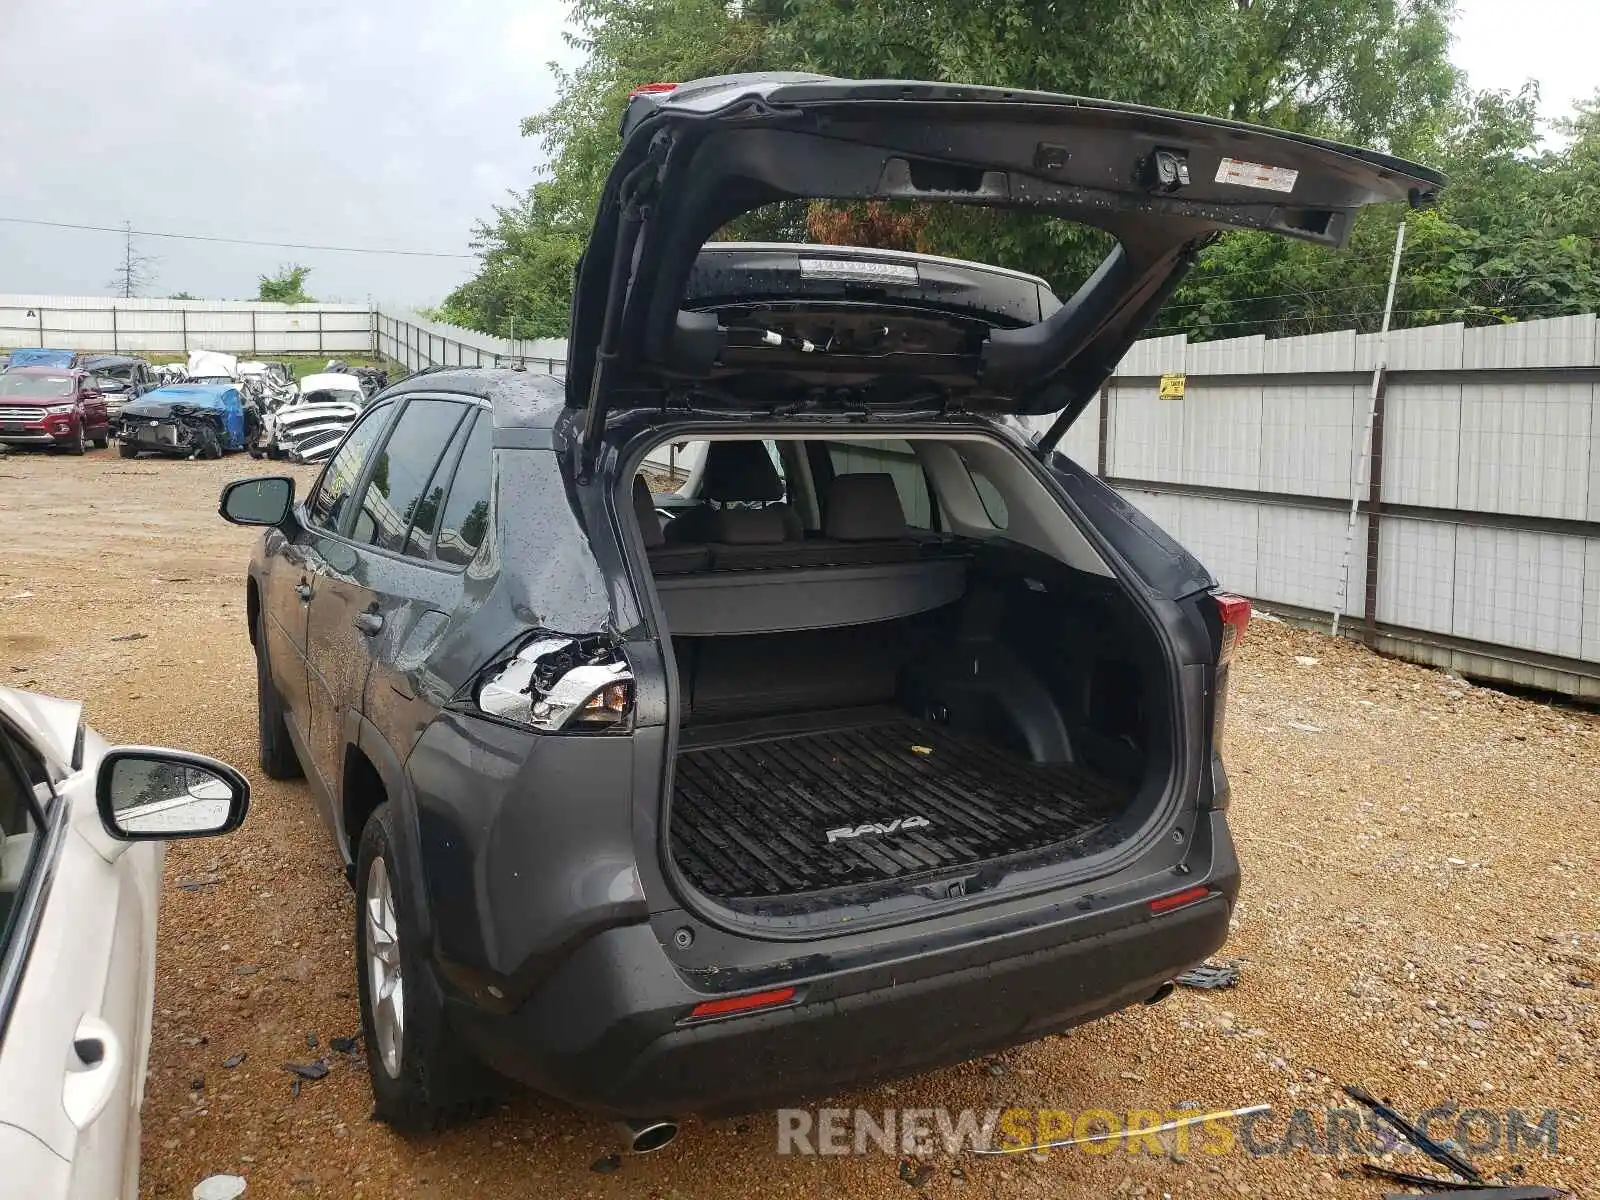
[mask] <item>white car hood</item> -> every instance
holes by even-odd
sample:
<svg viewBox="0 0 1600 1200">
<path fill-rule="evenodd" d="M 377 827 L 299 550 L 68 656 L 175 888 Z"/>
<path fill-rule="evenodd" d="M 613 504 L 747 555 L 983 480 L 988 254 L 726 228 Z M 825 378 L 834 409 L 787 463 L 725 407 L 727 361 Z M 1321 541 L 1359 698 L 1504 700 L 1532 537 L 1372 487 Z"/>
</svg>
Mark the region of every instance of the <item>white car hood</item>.
<svg viewBox="0 0 1600 1200">
<path fill-rule="evenodd" d="M 238 360 L 236 356 L 204 350 L 194 350 L 189 353 L 186 366 L 186 374 L 191 379 L 225 378 L 231 381 L 238 377 Z"/>
<path fill-rule="evenodd" d="M 341 373 L 320 373 L 307 376 L 300 380 L 299 386 L 302 394 L 320 390 L 349 392 L 359 403 L 365 396 L 359 381 L 355 376 Z"/>
</svg>

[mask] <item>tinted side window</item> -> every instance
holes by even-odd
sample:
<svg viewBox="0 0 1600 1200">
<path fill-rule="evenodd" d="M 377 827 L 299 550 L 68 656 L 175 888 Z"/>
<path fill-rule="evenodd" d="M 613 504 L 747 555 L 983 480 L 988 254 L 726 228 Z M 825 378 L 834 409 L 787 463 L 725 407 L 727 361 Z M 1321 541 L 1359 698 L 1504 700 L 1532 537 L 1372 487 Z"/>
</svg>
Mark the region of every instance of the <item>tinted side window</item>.
<svg viewBox="0 0 1600 1200">
<path fill-rule="evenodd" d="M 908 527 L 927 530 L 933 528 L 933 505 L 925 473 L 911 445 L 903 439 L 828 443 L 829 460 L 835 475 L 887 472 L 893 479 Z"/>
<path fill-rule="evenodd" d="M 449 444 L 440 458 L 423 499 L 418 504 L 408 531 L 404 553 L 412 557 L 430 560 L 433 556 L 433 547 L 445 495 L 466 441 L 474 427 L 475 416 L 469 408 L 465 419 L 459 423 Z"/>
<path fill-rule="evenodd" d="M 429 521 L 430 486 L 443 451 L 466 410 L 459 402 L 431 399 L 414 399 L 406 405 L 374 462 L 351 534 L 352 538 L 396 553 L 406 548 L 407 531 L 415 517 L 426 516 Z M 443 490 L 431 500 L 432 508 L 436 511 Z"/>
<path fill-rule="evenodd" d="M 443 512 L 434 555 L 439 561 L 464 566 L 472 560 L 487 531 L 492 468 L 492 421 L 487 414 L 480 414 L 467 441 L 452 482 Z"/>
<path fill-rule="evenodd" d="M 386 404 L 364 414 L 345 439 L 326 467 L 307 506 L 307 516 L 310 523 L 331 532 L 337 531 L 368 457 L 393 410 L 393 405 Z"/>
</svg>

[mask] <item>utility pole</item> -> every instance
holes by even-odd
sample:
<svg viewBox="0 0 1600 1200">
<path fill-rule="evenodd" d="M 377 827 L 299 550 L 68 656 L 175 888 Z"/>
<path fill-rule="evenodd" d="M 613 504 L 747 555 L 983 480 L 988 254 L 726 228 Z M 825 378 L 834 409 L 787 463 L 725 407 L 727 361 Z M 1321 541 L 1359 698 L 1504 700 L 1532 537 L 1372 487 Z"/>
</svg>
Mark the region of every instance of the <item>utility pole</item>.
<svg viewBox="0 0 1600 1200">
<path fill-rule="evenodd" d="M 131 221 L 125 221 L 125 248 L 124 265 L 121 272 L 124 286 L 123 298 L 131 298 L 133 281 L 133 250 L 131 230 Z"/>
<path fill-rule="evenodd" d="M 1406 224 L 1402 215 L 1396 236 L 1388 286 L 1370 386 L 1367 413 L 1359 456 L 1352 464 L 1350 506 L 1341 562 L 1339 598 L 1332 615 L 1331 632 L 1334 637 L 1338 635 L 1342 617 L 1348 607 L 1350 558 L 1361 493 L 1366 487 L 1377 407 L 1387 367 L 1387 345 L 1400 265 L 1405 240 Z"/>
<path fill-rule="evenodd" d="M 124 299 L 135 297 L 153 282 L 154 274 L 152 268 L 156 260 L 153 256 L 137 252 L 134 247 L 130 221 L 124 221 L 124 256 L 108 285 L 109 289 Z"/>
</svg>

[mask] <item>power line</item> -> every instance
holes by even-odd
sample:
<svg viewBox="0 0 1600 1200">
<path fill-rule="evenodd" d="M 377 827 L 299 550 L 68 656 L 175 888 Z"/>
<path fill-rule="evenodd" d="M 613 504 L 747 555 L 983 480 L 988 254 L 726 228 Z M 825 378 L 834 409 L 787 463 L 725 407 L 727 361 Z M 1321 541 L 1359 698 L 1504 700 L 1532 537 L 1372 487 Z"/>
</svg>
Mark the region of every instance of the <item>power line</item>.
<svg viewBox="0 0 1600 1200">
<path fill-rule="evenodd" d="M 98 225 L 69 223 L 22 217 L 0 216 L 0 223 L 6 223 L 85 231 L 105 232 L 135 236 L 295 250 L 458 259 L 475 259 L 477 255 L 449 252 L 308 244 L 152 231 Z"/>
</svg>

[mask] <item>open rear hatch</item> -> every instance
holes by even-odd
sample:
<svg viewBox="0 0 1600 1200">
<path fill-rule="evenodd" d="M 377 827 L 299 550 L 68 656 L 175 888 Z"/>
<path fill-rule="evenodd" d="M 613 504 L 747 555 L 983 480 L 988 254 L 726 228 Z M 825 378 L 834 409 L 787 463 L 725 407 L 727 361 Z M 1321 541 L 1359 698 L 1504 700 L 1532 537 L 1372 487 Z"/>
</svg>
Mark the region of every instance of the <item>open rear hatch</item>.
<svg viewBox="0 0 1600 1200">
<path fill-rule="evenodd" d="M 715 312 L 685 309 L 685 285 L 703 244 L 730 220 L 761 205 L 792 199 L 944 201 L 1049 214 L 1100 228 L 1118 243 L 1089 279 L 1055 312 L 1032 323 L 987 329 L 958 355 L 962 386 L 945 381 L 935 402 L 922 389 L 866 389 L 858 401 L 869 406 L 1063 415 L 1056 433 L 1063 432 L 1156 312 L 1202 245 L 1224 228 L 1257 229 L 1333 246 L 1343 245 L 1359 207 L 1385 201 L 1431 202 L 1445 181 L 1427 169 L 1383 154 L 1224 120 L 1051 94 L 967 86 L 773 73 L 708 79 L 635 96 L 623 118 L 623 147 L 608 180 L 575 287 L 567 376 L 568 404 L 586 409 L 582 465 L 590 466 L 609 409 L 661 402 L 661 389 L 705 380 L 742 337 Z M 861 357 L 779 342 L 768 345 L 774 368 L 860 375 Z M 693 393 L 696 406 L 747 407 L 747 401 L 702 388 Z M 895 282 L 881 274 L 864 285 L 892 298 Z M 896 364 L 873 361 L 874 376 L 897 370 Z"/>
<path fill-rule="evenodd" d="M 1374 152 L 1211 118 L 1049 94 L 976 87 L 770 74 L 708 79 L 634 97 L 576 281 L 566 381 L 567 406 L 580 411 L 576 474 L 591 476 L 610 413 L 647 408 L 785 424 L 802 412 L 810 430 L 893 423 L 917 436 L 971 425 L 970 416 L 1061 414 L 1041 444 L 1051 446 L 1082 411 L 1208 240 L 1227 228 L 1256 229 L 1338 247 L 1364 204 L 1431 201 L 1444 180 L 1427 169 Z M 670 719 L 678 739 L 666 823 L 671 858 L 689 886 L 725 909 L 784 922 L 813 911 L 973 894 L 1029 872 L 1086 878 L 1157 842 L 1201 785 L 1199 710 L 1180 663 L 1209 669 L 1214 647 L 1178 649 L 1177 623 L 1092 548 L 1078 554 L 1046 531 L 1079 522 L 1018 450 L 993 443 L 989 478 L 1013 477 L 1034 540 L 974 517 L 908 534 L 904 511 L 859 509 L 842 521 L 843 496 L 896 495 L 886 471 L 814 470 L 826 456 L 807 448 L 816 507 L 803 527 L 778 510 L 796 498 L 773 480 L 719 471 L 740 486 L 702 491 L 712 532 L 685 535 L 682 515 L 663 530 L 646 492 L 639 523 L 654 565 L 657 627 L 671 642 L 678 678 Z M 1053 216 L 1101 229 L 1116 245 L 1064 302 L 1031 276 L 992 281 L 949 261 L 796 246 L 792 266 L 773 247 L 704 249 L 708 239 L 742 213 L 780 201 L 811 200 L 949 202 Z M 947 446 L 942 498 L 967 489 L 967 513 L 980 511 L 974 483 Z M 811 338 L 804 322 L 826 309 L 837 337 Z M 909 332 L 874 343 L 872 324 Z"/>
</svg>

